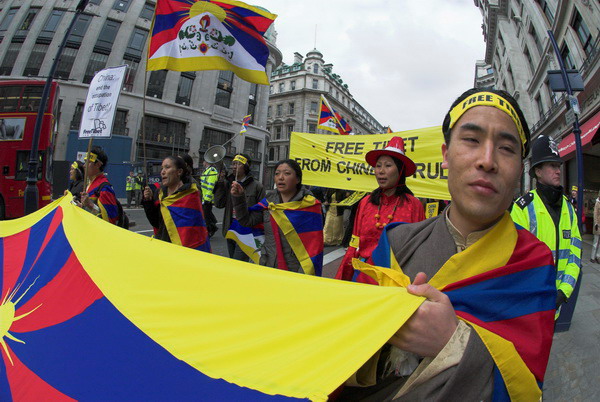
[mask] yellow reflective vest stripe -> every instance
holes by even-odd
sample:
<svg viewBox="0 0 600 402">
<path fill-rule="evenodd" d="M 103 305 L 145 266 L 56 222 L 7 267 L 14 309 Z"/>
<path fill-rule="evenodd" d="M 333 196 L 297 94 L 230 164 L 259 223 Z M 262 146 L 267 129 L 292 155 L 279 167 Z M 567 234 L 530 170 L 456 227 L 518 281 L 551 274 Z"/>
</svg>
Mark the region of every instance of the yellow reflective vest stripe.
<svg viewBox="0 0 600 402">
<path fill-rule="evenodd" d="M 135 179 L 131 176 L 127 176 L 126 181 L 126 191 L 130 191 L 133 190 L 133 186 Z"/>
<path fill-rule="evenodd" d="M 202 200 L 204 202 L 213 202 L 214 196 L 213 192 L 216 182 L 218 178 L 218 173 L 217 169 L 211 166 L 204 170 L 201 176 Z"/>
<path fill-rule="evenodd" d="M 582 241 L 577 222 L 576 211 L 569 201 L 563 196 L 558 233 L 551 216 L 536 190 L 532 190 L 533 200 L 525 204 L 517 202 L 512 208 L 511 215 L 515 222 L 529 231 L 548 246 L 551 250 L 554 258 L 557 275 L 556 286 L 569 298 L 572 293 L 580 273 Z"/>
</svg>

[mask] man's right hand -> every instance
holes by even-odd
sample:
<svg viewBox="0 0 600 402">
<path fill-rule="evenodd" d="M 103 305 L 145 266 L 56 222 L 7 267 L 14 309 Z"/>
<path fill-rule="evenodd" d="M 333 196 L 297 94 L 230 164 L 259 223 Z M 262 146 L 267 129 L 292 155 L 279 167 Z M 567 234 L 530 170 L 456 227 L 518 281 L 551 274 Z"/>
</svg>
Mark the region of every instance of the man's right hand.
<svg viewBox="0 0 600 402">
<path fill-rule="evenodd" d="M 152 200 L 153 197 L 152 192 L 152 191 L 149 186 L 146 186 L 144 190 L 143 197 L 144 200 L 147 201 Z"/>
<path fill-rule="evenodd" d="M 244 190 L 243 186 L 239 183 L 235 181 L 234 181 L 231 186 L 231 195 L 238 197 L 243 195 L 244 194 Z"/>
</svg>

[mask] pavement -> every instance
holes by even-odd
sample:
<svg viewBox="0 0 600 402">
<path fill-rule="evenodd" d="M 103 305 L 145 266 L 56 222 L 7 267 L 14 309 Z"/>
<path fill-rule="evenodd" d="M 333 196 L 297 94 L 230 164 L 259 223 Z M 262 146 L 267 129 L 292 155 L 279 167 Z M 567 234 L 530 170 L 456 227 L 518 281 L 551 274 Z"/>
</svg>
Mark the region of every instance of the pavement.
<svg viewBox="0 0 600 402">
<path fill-rule="evenodd" d="M 581 288 L 569 331 L 554 334 L 550 358 L 544 382 L 544 401 L 600 401 L 600 264 L 590 263 L 592 243 L 592 235 L 584 235 L 583 244 Z M 325 247 L 323 277 L 334 277 L 344 253 L 343 247 Z M 126 209 L 128 216 L 137 224 L 130 230 L 149 236 L 153 233 L 142 209 Z M 228 256 L 226 244 L 220 229 L 217 234 L 211 238 L 211 246 L 214 254 Z M 222 220 L 223 210 L 212 208 L 220 226 Z"/>
</svg>

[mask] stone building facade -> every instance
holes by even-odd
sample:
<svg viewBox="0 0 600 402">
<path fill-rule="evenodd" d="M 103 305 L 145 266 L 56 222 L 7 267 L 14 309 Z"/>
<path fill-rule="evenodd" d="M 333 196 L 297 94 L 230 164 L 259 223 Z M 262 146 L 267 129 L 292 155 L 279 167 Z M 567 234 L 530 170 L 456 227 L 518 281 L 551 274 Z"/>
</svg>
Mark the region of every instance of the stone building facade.
<svg viewBox="0 0 600 402">
<path fill-rule="evenodd" d="M 476 63 L 488 66 L 492 70 L 476 68 L 475 82 L 481 86 L 491 86 L 506 90 L 516 97 L 524 112 L 534 138 L 541 134 L 551 136 L 559 145 L 559 149 L 564 149 L 572 140 L 572 124 L 567 122 L 566 93 L 551 91 L 547 70 L 559 70 L 559 65 L 547 31 L 552 29 L 566 69 L 577 69 L 583 78 L 584 90 L 576 93 L 581 112 L 579 119 L 582 128 L 584 172 L 584 185 L 586 204 L 595 197 L 600 189 L 600 136 L 598 132 L 600 121 L 600 5 L 597 1 L 581 0 L 474 0 L 475 5 L 480 9 L 483 17 L 483 34 L 486 45 L 485 59 Z M 574 152 L 562 152 L 561 156 L 566 162 L 564 166 L 564 187 L 568 188 L 577 183 L 577 172 Z M 532 184 L 529 176 L 525 174 L 522 191 L 529 190 Z M 494 76 L 492 82 L 485 79 L 490 73 Z M 529 171 L 529 161 L 526 162 L 525 172 Z M 591 211 L 585 209 L 586 216 Z"/>
<path fill-rule="evenodd" d="M 111 162 L 125 164 L 141 160 L 143 152 L 141 136 L 142 110 L 146 111 L 146 154 L 148 159 L 159 160 L 170 154 L 190 153 L 198 167 L 207 148 L 236 137 L 228 146 L 227 160 L 237 152 L 246 152 L 252 157 L 254 175 L 261 178 L 264 171 L 265 152 L 269 137 L 267 126 L 267 109 L 270 86 L 252 84 L 240 79 L 231 72 L 217 71 L 184 72 L 168 71 L 145 72 L 147 47 L 156 0 L 90 0 L 84 13 L 79 17 L 74 30 L 69 37 L 55 76 L 60 86 L 60 119 L 55 144 L 55 160 L 73 160 L 77 132 L 90 81 L 95 72 L 109 66 L 128 65 L 128 71 L 118 105 L 112 138 L 129 137 L 123 144 L 131 144 L 125 160 Z M 74 15 L 78 0 L 2 0 L 0 4 L 0 79 L 45 79 L 57 50 Z M 276 45 L 276 32 L 272 26 L 266 35 L 270 55 L 267 67 L 267 75 L 281 63 L 282 56 Z M 245 136 L 238 135 L 243 117 L 249 113 L 253 116 Z M 147 94 L 143 106 L 144 90 Z"/>
<path fill-rule="evenodd" d="M 270 94 L 267 118 L 267 129 L 271 135 L 271 139 L 267 153 L 267 175 L 264 182 L 270 186 L 273 182 L 273 170 L 277 161 L 288 158 L 289 154 L 290 134 L 294 132 L 333 134 L 329 131 L 318 129 L 319 108 L 321 95 L 325 96 L 332 108 L 343 116 L 352 128 L 355 135 L 381 133 L 386 129 L 353 97 L 348 86 L 339 75 L 333 72 L 333 64 L 325 62 L 322 53 L 314 49 L 304 57 L 299 53 L 294 53 L 294 62 L 290 65 L 283 63 L 271 73 L 271 81 Z"/>
</svg>

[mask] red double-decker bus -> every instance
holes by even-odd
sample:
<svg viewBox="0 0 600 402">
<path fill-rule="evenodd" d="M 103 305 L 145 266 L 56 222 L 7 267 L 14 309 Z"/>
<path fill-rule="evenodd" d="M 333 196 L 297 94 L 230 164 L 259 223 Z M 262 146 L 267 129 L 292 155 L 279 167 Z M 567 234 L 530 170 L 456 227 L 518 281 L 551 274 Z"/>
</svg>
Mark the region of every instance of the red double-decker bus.
<svg viewBox="0 0 600 402">
<path fill-rule="evenodd" d="M 35 124 L 45 81 L 27 80 L 2 80 L 0 86 L 0 219 L 16 218 L 24 215 L 24 196 L 30 152 L 32 145 Z M 42 207 L 50 203 L 52 190 L 51 179 L 52 154 L 54 137 L 58 114 L 58 98 L 59 90 L 57 82 L 53 82 L 43 119 L 41 134 L 39 140 L 39 160 L 37 180 L 39 196 L 38 205 Z"/>
</svg>

